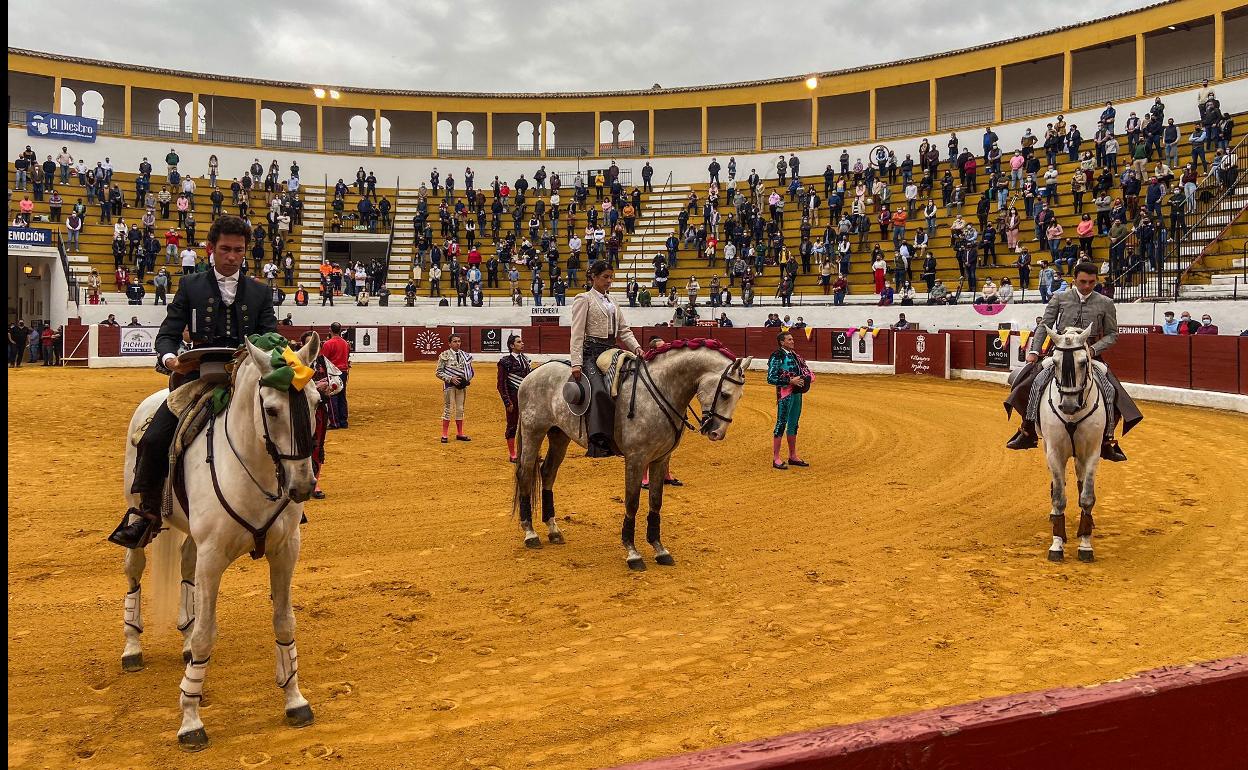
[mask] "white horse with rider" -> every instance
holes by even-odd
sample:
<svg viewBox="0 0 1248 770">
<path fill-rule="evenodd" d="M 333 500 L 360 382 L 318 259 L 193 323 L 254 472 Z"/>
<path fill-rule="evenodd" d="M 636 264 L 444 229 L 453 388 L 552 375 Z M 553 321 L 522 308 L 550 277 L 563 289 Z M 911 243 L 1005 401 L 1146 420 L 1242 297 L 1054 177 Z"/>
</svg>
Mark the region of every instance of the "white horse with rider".
<svg viewBox="0 0 1248 770">
<path fill-rule="evenodd" d="M 1065 509 L 1067 504 L 1066 467 L 1073 457 L 1079 497 L 1080 519 L 1077 534 L 1079 541 L 1077 554 L 1080 561 L 1090 562 L 1094 559 L 1092 541 L 1093 522 L 1092 509 L 1096 502 L 1095 478 L 1102 452 L 1102 440 L 1106 430 L 1107 413 L 1093 368 L 1105 366 L 1094 359 L 1089 340 L 1092 329 L 1090 325 L 1083 329 L 1069 327 L 1059 334 L 1042 326 L 1038 334 L 1051 334 L 1054 342 L 1052 355 L 1044 364 L 1053 367 L 1055 375 L 1041 396 L 1038 425 L 1051 475 L 1051 509 L 1052 542 L 1047 554 L 1050 561 L 1063 561 L 1066 540 Z"/>
<path fill-rule="evenodd" d="M 230 564 L 247 554 L 268 559 L 276 655 L 276 684 L 283 690 L 286 721 L 296 727 L 312 723 L 313 711 L 299 689 L 291 581 L 300 550 L 303 504 L 316 488 L 311 456 L 318 391 L 307 386 L 308 368 L 319 354 L 320 340 L 315 334 L 303 348 L 293 352 L 299 366 L 247 341 L 245 352 L 235 361 L 229 402 L 186 447 L 181 457 L 185 496 L 175 493 L 164 525 L 172 529 L 153 543 L 154 614 L 171 613 L 178 594 L 177 627 L 182 631 L 185 671 L 180 685 L 183 716 L 177 741 L 190 751 L 206 747 L 208 739 L 200 714 L 206 670 L 217 635 L 216 608 L 222 574 Z M 126 551 L 125 566 L 129 587 L 125 600 L 123 670 L 136 671 L 143 668 L 141 585 L 146 559 L 143 547 Z M 140 496 L 131 492 L 137 451 L 134 439 L 170 393 L 166 388 L 146 398 L 134 413 L 127 436 L 125 482 L 127 501 L 137 507 Z M 295 380 L 271 377 L 284 364 L 295 370 Z"/>
</svg>

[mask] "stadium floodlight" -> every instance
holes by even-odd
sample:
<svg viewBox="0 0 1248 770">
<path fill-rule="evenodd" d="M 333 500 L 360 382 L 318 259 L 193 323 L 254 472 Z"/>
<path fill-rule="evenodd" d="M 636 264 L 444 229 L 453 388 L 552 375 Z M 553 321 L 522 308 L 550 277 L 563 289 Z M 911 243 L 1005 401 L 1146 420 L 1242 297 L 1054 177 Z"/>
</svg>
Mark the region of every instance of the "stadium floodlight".
<svg viewBox="0 0 1248 770">
<path fill-rule="evenodd" d="M 818 84 L 818 80 L 816 76 L 811 76 L 806 79 L 805 83 L 807 88 L 812 90 L 816 88 Z"/>
<path fill-rule="evenodd" d="M 313 88 L 313 92 L 317 99 L 321 99 L 325 98 L 326 92 L 324 88 L 315 87 L 317 88 Z"/>
<path fill-rule="evenodd" d="M 340 98 L 340 93 L 336 90 L 331 89 L 329 92 L 330 97 L 335 100 Z"/>
</svg>

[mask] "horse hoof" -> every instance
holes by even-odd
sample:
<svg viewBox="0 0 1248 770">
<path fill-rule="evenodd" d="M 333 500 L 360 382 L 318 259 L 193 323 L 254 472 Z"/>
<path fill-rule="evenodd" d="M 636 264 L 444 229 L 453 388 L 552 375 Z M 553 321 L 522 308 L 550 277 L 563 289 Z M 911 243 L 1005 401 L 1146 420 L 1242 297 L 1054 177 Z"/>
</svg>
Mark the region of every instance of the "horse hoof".
<svg viewBox="0 0 1248 770">
<path fill-rule="evenodd" d="M 286 723 L 290 726 L 298 728 L 305 727 L 313 723 L 314 719 L 313 712 L 310 706 L 306 704 L 295 708 L 286 710 Z"/>
<path fill-rule="evenodd" d="M 1094 552 L 1090 549 L 1078 549 L 1077 555 L 1080 562 L 1090 563 L 1094 561 Z"/>
<path fill-rule="evenodd" d="M 548 541 L 552 544 L 560 544 L 558 545 L 566 544 L 565 538 L 561 532 L 556 532 L 548 535 Z"/>
<path fill-rule="evenodd" d="M 130 655 L 123 656 L 122 661 L 123 671 L 129 673 L 139 672 L 144 669 L 143 654 L 141 652 Z"/>
<path fill-rule="evenodd" d="M 180 733 L 178 736 L 178 741 L 181 748 L 188 751 L 198 751 L 207 747 L 209 741 L 205 730 L 201 727 L 186 733 Z"/>
<path fill-rule="evenodd" d="M 1048 560 L 1052 562 L 1064 562 L 1064 552 L 1060 550 L 1049 550 L 1048 553 Z"/>
<path fill-rule="evenodd" d="M 540 539 L 536 535 L 532 537 L 526 537 L 524 541 L 525 547 L 531 549 L 540 549 L 543 547 Z"/>
<path fill-rule="evenodd" d="M 676 562 L 673 556 L 669 553 L 658 555 L 656 555 L 655 560 L 657 564 L 664 566 L 675 566 Z"/>
<path fill-rule="evenodd" d="M 635 559 L 629 559 L 627 562 L 629 569 L 637 572 L 646 571 L 647 567 L 643 559 L 639 558 Z"/>
</svg>

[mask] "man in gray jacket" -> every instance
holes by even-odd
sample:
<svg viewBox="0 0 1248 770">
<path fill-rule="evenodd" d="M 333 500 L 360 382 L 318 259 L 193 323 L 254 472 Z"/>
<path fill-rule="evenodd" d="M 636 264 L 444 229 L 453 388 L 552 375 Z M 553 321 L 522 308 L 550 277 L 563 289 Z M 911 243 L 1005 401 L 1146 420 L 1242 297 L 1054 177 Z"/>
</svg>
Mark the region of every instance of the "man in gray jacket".
<svg viewBox="0 0 1248 770">
<path fill-rule="evenodd" d="M 1097 280 L 1097 269 L 1094 264 L 1085 262 L 1075 266 L 1073 290 L 1054 295 L 1047 304 L 1043 318 L 1045 328 L 1060 332 L 1073 327 L 1084 328 L 1092 324 L 1092 355 L 1099 360 L 1102 353 L 1114 345 L 1118 335 L 1115 306 L 1111 300 L 1093 290 Z M 1023 417 L 1022 426 L 1006 445 L 1009 449 L 1030 449 L 1038 445 L 1035 426 L 1043 393 L 1053 379 L 1053 368 L 1039 363 L 1047 333 L 1033 335 L 1027 355 L 1027 364 L 1014 374 L 1011 393 L 1004 403 L 1007 414 L 1016 409 Z M 1127 459 L 1114 438 L 1114 430 L 1119 416 L 1123 421 L 1124 435 L 1142 419 L 1140 412 L 1117 378 L 1105 368 L 1103 375 L 1097 366 L 1094 371 L 1109 413 L 1101 458 L 1112 461 L 1123 461 Z"/>
</svg>

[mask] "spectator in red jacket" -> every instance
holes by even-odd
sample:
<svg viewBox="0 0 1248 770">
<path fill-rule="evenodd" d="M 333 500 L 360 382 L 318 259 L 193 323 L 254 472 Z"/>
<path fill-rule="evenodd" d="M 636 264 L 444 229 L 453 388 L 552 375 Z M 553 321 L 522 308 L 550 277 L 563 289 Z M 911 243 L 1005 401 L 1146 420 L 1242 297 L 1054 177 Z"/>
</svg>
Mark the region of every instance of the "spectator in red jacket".
<svg viewBox="0 0 1248 770">
<path fill-rule="evenodd" d="M 331 334 L 321 347 L 321 354 L 340 371 L 343 386 L 340 392 L 330 397 L 331 401 L 330 412 L 331 420 L 327 427 L 331 429 L 344 429 L 348 427 L 347 389 L 350 365 L 350 351 L 348 343 L 342 336 L 342 326 L 335 321 L 331 326 Z"/>
</svg>

